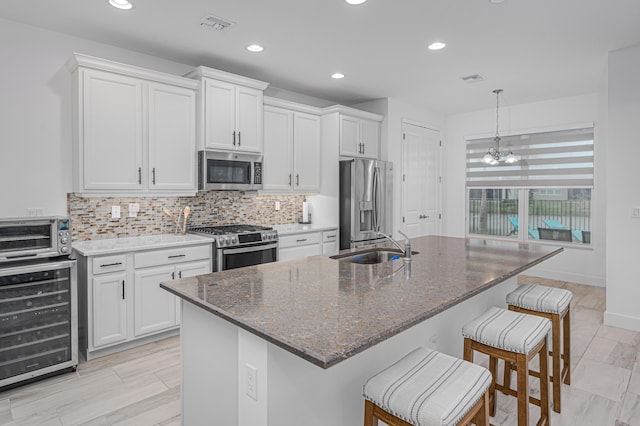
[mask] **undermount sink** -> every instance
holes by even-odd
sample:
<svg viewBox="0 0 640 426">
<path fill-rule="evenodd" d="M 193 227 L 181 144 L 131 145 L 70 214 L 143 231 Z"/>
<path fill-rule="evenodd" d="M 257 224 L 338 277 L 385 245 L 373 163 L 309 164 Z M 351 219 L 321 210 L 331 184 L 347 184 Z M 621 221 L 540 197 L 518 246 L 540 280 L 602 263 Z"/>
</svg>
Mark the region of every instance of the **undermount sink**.
<svg viewBox="0 0 640 426">
<path fill-rule="evenodd" d="M 363 264 L 376 264 L 388 262 L 400 259 L 404 257 L 400 250 L 381 248 L 374 248 L 356 252 L 354 252 L 341 255 L 331 256 L 331 258 L 344 262 Z M 419 254 L 415 251 L 411 251 L 412 255 Z"/>
</svg>

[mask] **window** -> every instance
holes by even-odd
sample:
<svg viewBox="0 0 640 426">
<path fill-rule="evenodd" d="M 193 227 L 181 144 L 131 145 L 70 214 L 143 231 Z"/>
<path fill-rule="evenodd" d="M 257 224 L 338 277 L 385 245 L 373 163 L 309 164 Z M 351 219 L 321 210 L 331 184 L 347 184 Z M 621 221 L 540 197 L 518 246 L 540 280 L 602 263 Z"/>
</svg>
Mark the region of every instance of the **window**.
<svg viewBox="0 0 640 426">
<path fill-rule="evenodd" d="M 539 132 L 507 136 L 501 140 L 501 146 L 506 147 L 520 157 L 517 163 L 491 166 L 482 162 L 483 155 L 493 143 L 493 138 L 467 139 L 467 150 L 468 234 L 524 241 L 551 241 L 567 244 L 591 244 L 591 199 L 593 184 L 593 125 L 557 131 Z"/>
</svg>

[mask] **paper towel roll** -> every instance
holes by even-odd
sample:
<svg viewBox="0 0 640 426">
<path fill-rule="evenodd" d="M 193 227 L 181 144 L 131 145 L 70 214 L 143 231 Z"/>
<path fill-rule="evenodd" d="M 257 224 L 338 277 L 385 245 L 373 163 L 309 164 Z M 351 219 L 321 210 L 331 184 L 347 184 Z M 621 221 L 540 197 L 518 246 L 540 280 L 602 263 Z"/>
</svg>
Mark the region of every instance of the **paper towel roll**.
<svg viewBox="0 0 640 426">
<path fill-rule="evenodd" d="M 305 201 L 303 201 L 302 210 L 302 222 L 309 222 L 309 212 L 308 203 L 305 198 Z"/>
</svg>

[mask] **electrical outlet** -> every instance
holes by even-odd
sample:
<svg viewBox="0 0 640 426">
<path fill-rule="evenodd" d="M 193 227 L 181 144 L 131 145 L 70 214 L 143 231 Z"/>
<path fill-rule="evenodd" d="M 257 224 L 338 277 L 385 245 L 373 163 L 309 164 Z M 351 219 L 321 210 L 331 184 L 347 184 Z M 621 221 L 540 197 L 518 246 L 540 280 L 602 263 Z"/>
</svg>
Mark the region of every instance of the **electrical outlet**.
<svg viewBox="0 0 640 426">
<path fill-rule="evenodd" d="M 437 350 L 437 337 L 436 335 L 432 335 L 429 339 L 428 341 L 429 343 L 429 347 L 434 350 Z"/>
<path fill-rule="evenodd" d="M 246 394 L 250 397 L 256 401 L 258 400 L 257 395 L 257 369 L 246 362 L 245 366 L 246 374 Z"/>
<path fill-rule="evenodd" d="M 111 211 L 111 217 L 115 219 L 121 217 L 120 212 L 120 206 L 112 206 Z"/>
<path fill-rule="evenodd" d="M 275 201 L 275 210 L 278 211 L 281 209 L 281 205 L 280 201 Z"/>
<path fill-rule="evenodd" d="M 633 207 L 631 213 L 631 217 L 634 218 L 640 218 L 640 207 Z"/>
<path fill-rule="evenodd" d="M 129 210 L 128 208 L 129 213 L 129 217 L 137 217 L 137 213 L 138 213 L 140 209 L 140 205 L 137 203 L 129 203 Z"/>
</svg>

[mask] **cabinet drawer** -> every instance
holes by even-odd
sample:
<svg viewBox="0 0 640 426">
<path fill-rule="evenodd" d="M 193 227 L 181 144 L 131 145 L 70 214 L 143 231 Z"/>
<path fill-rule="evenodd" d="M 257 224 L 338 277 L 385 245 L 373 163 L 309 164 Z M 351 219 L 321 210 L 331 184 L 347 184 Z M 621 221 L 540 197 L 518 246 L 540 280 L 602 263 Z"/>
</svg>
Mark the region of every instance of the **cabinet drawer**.
<svg viewBox="0 0 640 426">
<path fill-rule="evenodd" d="M 334 242 L 338 240 L 338 230 L 332 230 L 328 231 L 323 231 L 323 242 L 327 243 L 328 242 Z"/>
<path fill-rule="evenodd" d="M 210 258 L 211 243 L 206 245 L 182 247 L 144 252 L 138 252 L 134 254 L 134 264 L 136 269 L 145 267 L 165 265 Z"/>
<path fill-rule="evenodd" d="M 121 271 L 126 270 L 126 254 L 120 254 L 116 255 L 94 257 L 92 261 L 93 270 L 93 274 L 98 274 L 117 271 Z"/>
<path fill-rule="evenodd" d="M 313 232 L 311 233 L 307 233 L 291 235 L 285 235 L 279 237 L 279 247 L 282 248 L 293 247 L 307 245 L 315 244 L 319 244 L 321 240 L 321 232 Z"/>
</svg>

